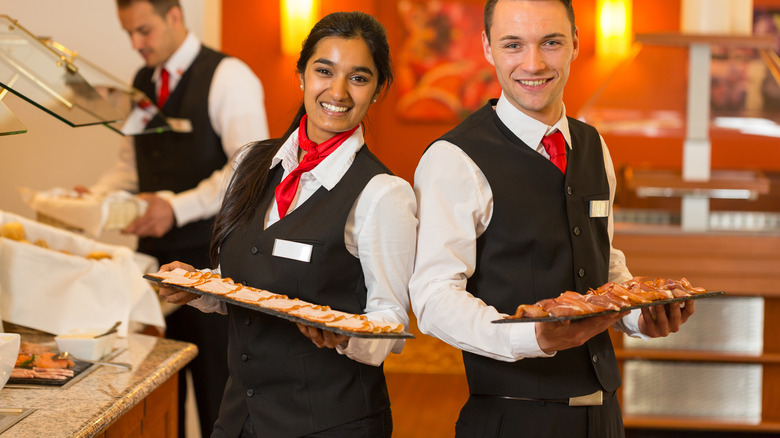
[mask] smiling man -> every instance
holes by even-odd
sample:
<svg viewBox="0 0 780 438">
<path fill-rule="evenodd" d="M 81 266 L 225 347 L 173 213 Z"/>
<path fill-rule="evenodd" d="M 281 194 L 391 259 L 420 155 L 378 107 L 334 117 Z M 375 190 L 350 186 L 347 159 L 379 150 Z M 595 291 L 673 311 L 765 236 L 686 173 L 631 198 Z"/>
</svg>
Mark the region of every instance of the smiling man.
<svg viewBox="0 0 780 438">
<path fill-rule="evenodd" d="M 209 268 L 209 248 L 214 217 L 220 206 L 228 179 L 232 172 L 232 157 L 240 147 L 250 142 L 268 138 L 263 87 L 257 76 L 243 61 L 207 47 L 187 28 L 179 0 L 116 0 L 118 21 L 128 36 L 131 47 L 138 52 L 145 65 L 136 72 L 133 86 L 149 97 L 166 117 L 173 131 L 129 137 L 122 143 L 117 162 L 90 188 L 77 187 L 100 195 L 120 189 L 136 193 L 149 204 L 145 212 L 122 232 L 138 236 L 138 251 L 155 257 L 162 264 L 180 259 L 200 268 Z M 166 337 L 197 344 L 200 353 L 179 375 L 179 436 L 184 436 L 184 406 L 187 388 L 186 375 L 191 372 L 202 435 L 210 436 L 218 411 L 228 374 L 226 354 L 227 321 L 215 315 L 209 315 L 183 306 L 166 316 Z"/>
<path fill-rule="evenodd" d="M 612 247 L 612 206 L 615 190 L 615 174 L 607 147 L 595 128 L 566 116 L 563 95 L 572 61 L 578 56 L 579 42 L 571 0 L 488 0 L 484 9 L 485 29 L 482 35 L 484 55 L 494 67 L 503 92 L 499 99 L 494 99 L 428 147 L 419 164 L 414 179 L 418 202 L 419 228 L 415 270 L 410 283 L 411 302 L 420 330 L 462 350 L 470 394 L 456 424 L 456 437 L 576 437 L 607 438 L 624 436 L 620 409 L 614 393 L 622 383 L 607 329 L 611 326 L 637 337 L 659 337 L 677 331 L 695 310 L 692 306 L 657 306 L 647 310 L 598 316 L 577 321 L 496 324 L 490 322 L 514 313 L 518 306 L 556 297 L 565 291 L 584 293 L 609 281 L 622 282 L 632 278 L 622 252 Z"/>
</svg>

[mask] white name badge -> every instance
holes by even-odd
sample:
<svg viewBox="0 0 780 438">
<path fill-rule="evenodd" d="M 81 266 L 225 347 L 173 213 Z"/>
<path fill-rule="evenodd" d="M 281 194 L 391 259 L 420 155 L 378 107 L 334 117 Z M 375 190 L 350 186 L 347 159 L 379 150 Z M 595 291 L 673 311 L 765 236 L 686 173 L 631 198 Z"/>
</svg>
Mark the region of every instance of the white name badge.
<svg viewBox="0 0 780 438">
<path fill-rule="evenodd" d="M 192 132 L 192 125 L 189 119 L 169 117 L 165 119 L 168 124 L 173 132 L 182 133 L 188 133 Z"/>
<path fill-rule="evenodd" d="M 310 263 L 313 246 L 312 245 L 296 242 L 279 239 L 275 239 L 272 255 L 278 257 L 285 258 Z"/>
<path fill-rule="evenodd" d="M 609 211 L 609 200 L 590 200 L 590 217 L 594 217 L 598 218 L 603 217 L 608 217 Z"/>
</svg>

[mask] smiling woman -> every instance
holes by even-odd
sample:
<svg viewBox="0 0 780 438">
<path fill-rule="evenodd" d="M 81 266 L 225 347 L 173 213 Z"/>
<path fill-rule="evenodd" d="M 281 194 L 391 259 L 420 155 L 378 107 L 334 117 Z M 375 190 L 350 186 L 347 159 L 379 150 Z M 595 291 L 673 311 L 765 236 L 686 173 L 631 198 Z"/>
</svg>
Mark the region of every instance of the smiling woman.
<svg viewBox="0 0 780 438">
<path fill-rule="evenodd" d="M 238 156 L 237 165 L 214 228 L 212 259 L 222 275 L 242 284 L 349 313 L 364 315 L 366 319 L 408 326 L 408 281 L 412 273 L 416 238 L 416 201 L 410 185 L 387 169 L 365 146 L 361 121 L 393 77 L 385 28 L 369 14 L 355 12 L 329 14 L 314 26 L 303 45 L 297 66 L 304 101 L 284 136 L 247 145 Z M 404 344 L 402 339 L 374 339 L 353 337 L 290 321 L 243 307 L 169 288 L 161 288 L 160 294 L 176 304 L 189 303 L 205 312 L 227 313 L 231 326 L 227 356 L 231 374 L 213 436 L 306 436 L 329 437 L 355 436 L 389 438 L 392 432 L 390 405 L 382 364 L 389 352 L 400 353 Z M 161 268 L 165 271 L 179 267 L 192 271 L 194 267 L 175 262 Z"/>
<path fill-rule="evenodd" d="M 370 104 L 374 102 L 379 92 L 377 85 L 377 72 L 368 47 L 362 38 L 350 38 L 329 37 L 321 40 L 313 57 L 308 63 L 301 77 L 301 85 L 304 91 L 304 103 L 308 117 L 306 131 L 310 139 L 318 143 L 325 141 L 338 133 L 347 131 L 357 126 L 368 111 Z"/>
</svg>

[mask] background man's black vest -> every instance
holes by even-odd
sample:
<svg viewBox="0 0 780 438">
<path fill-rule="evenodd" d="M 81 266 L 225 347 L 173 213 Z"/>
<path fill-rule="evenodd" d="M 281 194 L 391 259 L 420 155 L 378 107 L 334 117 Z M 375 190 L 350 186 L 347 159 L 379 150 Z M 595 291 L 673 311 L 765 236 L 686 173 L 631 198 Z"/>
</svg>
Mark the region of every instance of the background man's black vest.
<svg viewBox="0 0 780 438">
<path fill-rule="evenodd" d="M 168 132 L 135 136 L 134 141 L 140 192 L 152 192 L 160 190 L 170 190 L 177 193 L 196 187 L 198 183 L 226 164 L 227 160 L 220 138 L 214 131 L 208 116 L 208 95 L 212 79 L 217 66 L 226 55 L 203 46 L 190 68 L 186 71 L 161 110 L 165 116 L 189 120 L 193 131 L 189 133 Z M 158 251 L 166 251 L 204 247 L 209 248 L 213 219 L 195 221 L 182 227 L 175 227 L 161 238 L 141 238 L 138 245 L 139 251 L 152 254 Z M 152 81 L 153 68 L 145 67 L 138 71 L 134 81 L 134 87 L 142 91 L 150 97 L 156 99 L 155 85 Z M 169 259 L 160 261 L 167 264 Z"/>
<path fill-rule="evenodd" d="M 469 291 L 502 313 L 513 314 L 519 304 L 532 304 L 542 299 L 554 297 L 567 290 L 583 293 L 606 282 L 608 277 L 609 243 L 606 218 L 589 218 L 590 200 L 609 200 L 609 191 L 600 139 L 595 129 L 574 119 L 568 119 L 574 148 L 569 150 L 567 171 L 565 177 L 551 162 L 521 141 L 500 121 L 493 108 L 495 99 L 441 138 L 459 146 L 484 173 L 492 190 L 494 202 L 493 214 L 487 229 L 477 240 L 477 267 L 467 284 Z M 608 332 L 603 332 L 582 346 L 559 352 L 552 358 L 528 358 L 513 362 L 503 362 L 464 352 L 464 361 L 471 394 L 498 395 L 542 399 L 559 399 L 588 394 L 600 389 L 614 392 L 620 385 L 619 373 Z"/>
<path fill-rule="evenodd" d="M 290 437 L 313 433 L 375 414 L 390 406 L 382 367 L 373 367 L 356 362 L 330 349 L 319 349 L 289 321 L 237 306 L 229 306 L 228 312 L 230 321 L 228 360 L 231 375 L 224 397 L 216 430 L 223 430 L 226 436 L 238 436 L 247 414 L 251 414 L 257 436 Z M 344 240 L 345 225 L 353 204 L 370 179 L 380 173 L 390 173 L 364 145 L 357 154 L 349 170 L 331 191 L 321 188 L 304 203 L 265 230 L 262 225 L 275 188 L 284 172 L 280 164 L 272 172 L 272 181 L 249 227 L 232 232 L 220 249 L 221 274 L 244 284 L 331 307 L 337 310 L 360 314 L 365 310 L 367 291 L 360 261 L 348 252 Z M 313 245 L 310 263 L 273 256 L 272 251 L 276 238 Z"/>
</svg>

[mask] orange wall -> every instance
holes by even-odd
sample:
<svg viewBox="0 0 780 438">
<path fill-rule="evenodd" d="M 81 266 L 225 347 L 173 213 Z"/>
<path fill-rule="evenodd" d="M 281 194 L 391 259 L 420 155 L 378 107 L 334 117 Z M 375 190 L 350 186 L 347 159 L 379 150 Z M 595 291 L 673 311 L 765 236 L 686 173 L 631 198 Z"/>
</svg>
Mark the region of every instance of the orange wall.
<svg viewBox="0 0 780 438">
<path fill-rule="evenodd" d="M 279 1 L 232 0 L 223 2 L 223 50 L 246 61 L 264 82 L 271 135 L 278 136 L 283 133 L 300 102 L 301 94 L 295 72 L 295 57 L 281 55 L 279 32 Z M 453 123 L 413 123 L 399 120 L 393 112 L 398 97 L 391 88 L 387 96 L 370 110 L 367 123 L 367 142 L 373 151 L 397 174 L 411 181 L 416 163 L 427 145 L 451 127 Z M 595 58 L 595 0 L 575 0 L 575 13 L 579 31 L 581 51 L 574 63 L 564 98 L 569 115 L 575 115 L 613 71 L 614 65 Z M 732 135 L 713 140 L 712 161 L 713 168 L 760 168 L 766 170 L 780 170 L 780 140 L 757 137 Z M 632 137 L 605 134 L 616 167 L 645 165 L 680 168 L 682 156 L 682 139 Z M 639 33 L 678 31 L 680 18 L 680 0 L 634 0 L 634 32 Z M 322 0 L 321 15 L 340 10 L 360 10 L 376 16 L 387 28 L 392 50 L 400 46 L 403 35 L 397 11 L 397 2 L 392 0 Z M 754 0 L 755 7 L 770 6 L 780 7 L 780 0 Z M 685 95 L 684 82 L 668 90 L 670 96 Z M 747 147 L 764 158 L 758 158 L 742 153 Z M 686 75 L 683 70 L 663 73 Z M 482 0 L 461 0 L 482 5 Z"/>
</svg>

